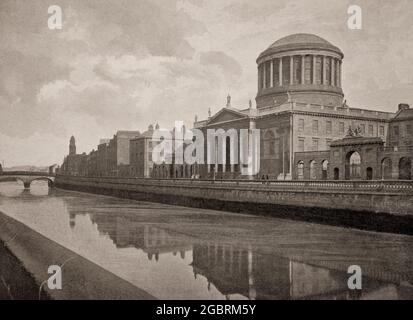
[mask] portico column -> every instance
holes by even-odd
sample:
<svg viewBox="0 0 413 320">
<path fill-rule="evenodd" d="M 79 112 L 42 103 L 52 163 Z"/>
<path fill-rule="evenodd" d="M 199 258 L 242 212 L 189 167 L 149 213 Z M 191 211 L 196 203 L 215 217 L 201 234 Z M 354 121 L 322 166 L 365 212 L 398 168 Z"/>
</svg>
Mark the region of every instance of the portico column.
<svg viewBox="0 0 413 320">
<path fill-rule="evenodd" d="M 290 56 L 290 85 L 294 84 L 293 83 L 294 74 L 293 67 L 294 67 L 293 60 L 293 56 Z"/>
<path fill-rule="evenodd" d="M 301 84 L 304 84 L 305 82 L 305 55 L 302 55 L 301 58 Z"/>
<path fill-rule="evenodd" d="M 331 58 L 331 86 L 335 86 L 335 59 L 333 58 Z"/>
<path fill-rule="evenodd" d="M 312 68 L 313 72 L 312 77 L 312 84 L 316 84 L 316 57 L 317 56 L 313 55 Z"/>
<path fill-rule="evenodd" d="M 326 78 L 327 80 L 326 73 L 326 56 L 323 56 L 323 68 L 322 83 L 324 86 L 326 83 Z"/>
<path fill-rule="evenodd" d="M 270 87 L 273 87 L 273 77 L 274 79 L 273 74 L 273 60 L 271 60 L 270 63 Z"/>
<path fill-rule="evenodd" d="M 282 71 L 283 67 L 282 58 L 281 56 L 279 59 L 279 86 L 282 86 L 283 84 L 283 75 L 282 77 L 283 73 Z"/>
</svg>

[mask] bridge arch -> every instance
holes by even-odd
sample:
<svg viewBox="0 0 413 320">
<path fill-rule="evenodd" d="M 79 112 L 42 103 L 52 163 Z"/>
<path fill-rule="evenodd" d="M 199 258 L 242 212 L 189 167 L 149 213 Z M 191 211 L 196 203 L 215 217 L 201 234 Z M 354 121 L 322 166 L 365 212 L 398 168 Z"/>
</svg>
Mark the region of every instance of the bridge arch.
<svg viewBox="0 0 413 320">
<path fill-rule="evenodd" d="M 27 178 L 25 177 L 16 177 L 16 180 L 19 181 L 23 182 L 23 184 L 25 189 L 30 189 L 31 183 L 34 181 L 47 181 L 49 187 L 52 187 L 54 182 L 53 179 L 46 177 Z"/>
<path fill-rule="evenodd" d="M 43 181 L 47 181 L 49 187 L 52 187 L 54 183 L 54 176 L 51 176 L 46 174 L 44 175 L 40 173 L 38 174 L 31 172 L 3 172 L 0 176 L 0 182 L 5 181 L 9 181 L 14 179 L 16 181 L 22 181 L 25 189 L 30 189 L 30 186 L 32 182 L 38 180 Z"/>
</svg>

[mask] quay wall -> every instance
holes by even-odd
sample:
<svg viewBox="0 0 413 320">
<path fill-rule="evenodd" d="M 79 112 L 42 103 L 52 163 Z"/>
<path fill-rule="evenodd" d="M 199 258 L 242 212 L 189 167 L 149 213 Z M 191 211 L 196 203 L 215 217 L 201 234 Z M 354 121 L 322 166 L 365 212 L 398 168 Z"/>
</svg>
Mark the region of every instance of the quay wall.
<svg viewBox="0 0 413 320">
<path fill-rule="evenodd" d="M 164 203 L 194 207 L 273 216 L 292 219 L 297 219 L 321 223 L 390 232 L 413 234 L 413 181 L 296 181 L 220 180 L 164 179 L 141 179 L 137 178 L 56 176 L 55 186 L 59 188 L 138 200 Z"/>
<path fill-rule="evenodd" d="M 83 300 L 104 300 L 108 299 L 123 300 L 137 299 L 142 300 L 151 300 L 156 299 L 152 295 L 110 272 L 72 251 L 35 231 L 21 222 L 8 216 L 0 211 L 0 223 L 2 227 L 0 231 L 0 246 L 5 246 L 20 264 L 24 271 L 32 277 L 37 287 L 37 294 L 30 293 L 25 295 L 30 299 L 45 299 L 66 300 L 70 299 Z M 47 271 L 50 265 L 58 265 L 62 267 L 62 290 L 52 290 L 48 288 L 47 281 L 51 275 Z M 23 295 L 17 291 L 22 290 L 22 285 L 11 284 L 10 289 L 15 298 Z"/>
</svg>

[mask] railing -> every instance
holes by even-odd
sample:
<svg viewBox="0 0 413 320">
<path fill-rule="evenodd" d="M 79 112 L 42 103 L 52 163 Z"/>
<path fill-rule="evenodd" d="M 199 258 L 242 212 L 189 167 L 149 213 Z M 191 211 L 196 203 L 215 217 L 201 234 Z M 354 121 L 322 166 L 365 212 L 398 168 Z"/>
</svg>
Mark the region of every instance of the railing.
<svg viewBox="0 0 413 320">
<path fill-rule="evenodd" d="M 54 177 L 55 175 L 56 174 L 51 174 L 47 172 L 43 172 L 27 171 L 2 171 L 1 173 L 0 171 L 0 175 L 7 176 L 25 175 L 26 176 L 41 176 Z"/>
<path fill-rule="evenodd" d="M 61 176 L 73 178 L 80 180 L 86 180 L 99 179 L 102 183 L 125 184 L 132 185 L 140 182 L 147 185 L 159 185 L 159 183 L 180 185 L 199 186 L 212 186 L 266 188 L 277 190 L 294 191 L 305 191 L 309 190 L 316 191 L 352 191 L 356 192 L 413 193 L 413 180 L 292 180 L 288 181 L 284 180 L 267 180 L 227 179 L 199 179 L 177 178 L 166 179 L 144 178 L 112 177 L 91 177 L 69 176 Z"/>
<path fill-rule="evenodd" d="M 387 147 L 382 147 L 378 150 L 385 152 L 409 152 L 413 153 L 413 146 L 389 146 Z"/>
</svg>

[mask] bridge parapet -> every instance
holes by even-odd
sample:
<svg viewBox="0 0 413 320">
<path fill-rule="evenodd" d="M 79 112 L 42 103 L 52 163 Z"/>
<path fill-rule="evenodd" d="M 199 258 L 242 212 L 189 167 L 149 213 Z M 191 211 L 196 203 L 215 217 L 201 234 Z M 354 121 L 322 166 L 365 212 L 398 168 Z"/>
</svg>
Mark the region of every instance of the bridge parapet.
<svg viewBox="0 0 413 320">
<path fill-rule="evenodd" d="M 47 172 L 43 172 L 27 171 L 2 171 L 1 173 L 0 171 L 0 175 L 7 176 L 25 175 L 28 176 L 40 176 L 55 177 L 55 174 L 51 174 Z"/>
<path fill-rule="evenodd" d="M 10 181 L 10 178 L 14 178 L 16 180 L 22 181 L 25 189 L 29 189 L 32 182 L 36 180 L 43 180 L 48 182 L 49 187 L 53 186 L 54 180 L 55 180 L 55 176 L 54 174 L 50 174 L 46 172 L 36 172 L 16 171 L 4 171 L 0 173 L 0 183 L 3 179 L 3 181 Z"/>
</svg>

